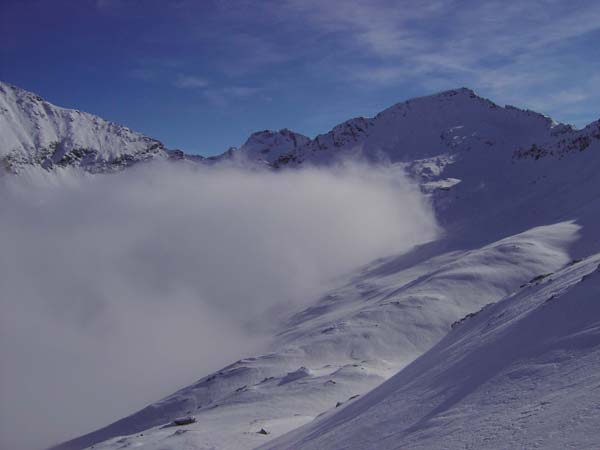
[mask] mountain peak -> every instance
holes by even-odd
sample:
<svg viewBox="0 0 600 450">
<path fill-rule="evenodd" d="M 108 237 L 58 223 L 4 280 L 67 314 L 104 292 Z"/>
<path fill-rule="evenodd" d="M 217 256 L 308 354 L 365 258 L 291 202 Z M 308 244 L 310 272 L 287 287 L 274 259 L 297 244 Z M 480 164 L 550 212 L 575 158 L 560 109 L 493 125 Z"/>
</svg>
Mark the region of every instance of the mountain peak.
<svg viewBox="0 0 600 450">
<path fill-rule="evenodd" d="M 475 93 L 475 91 L 467 87 L 459 87 L 459 88 L 442 91 L 432 95 L 432 97 L 452 97 L 458 95 L 468 96 L 470 98 L 483 98 Z"/>
<path fill-rule="evenodd" d="M 267 160 L 271 161 L 273 158 L 277 158 L 284 153 L 288 153 L 310 142 L 310 138 L 301 134 L 285 128 L 278 131 L 270 130 L 264 130 L 252 133 L 239 150 L 243 152 L 245 156 L 251 159 Z"/>
<path fill-rule="evenodd" d="M 280 138 L 287 139 L 305 140 L 309 140 L 309 138 L 299 133 L 297 133 L 287 128 L 284 128 L 277 131 L 269 129 L 253 132 L 249 137 L 245 143 L 244 146 L 252 143 L 257 141 L 262 142 L 270 140 L 276 140 Z"/>
<path fill-rule="evenodd" d="M 488 99 L 479 95 L 472 89 L 465 87 L 460 87 L 453 89 L 445 90 L 434 94 L 422 96 L 410 99 L 406 101 L 398 103 L 398 105 L 408 103 L 435 101 L 448 101 L 452 102 L 459 101 L 473 101 L 473 100 L 497 106 L 495 103 Z"/>
<path fill-rule="evenodd" d="M 26 166 L 37 165 L 47 169 L 58 167 L 79 167 L 90 172 L 111 172 L 149 159 L 167 159 L 168 155 L 162 143 L 156 140 L 135 132 L 126 127 L 78 110 L 62 108 L 48 102 L 38 95 L 7 83 L 0 82 L 0 166 L 11 172 L 18 172 Z"/>
</svg>

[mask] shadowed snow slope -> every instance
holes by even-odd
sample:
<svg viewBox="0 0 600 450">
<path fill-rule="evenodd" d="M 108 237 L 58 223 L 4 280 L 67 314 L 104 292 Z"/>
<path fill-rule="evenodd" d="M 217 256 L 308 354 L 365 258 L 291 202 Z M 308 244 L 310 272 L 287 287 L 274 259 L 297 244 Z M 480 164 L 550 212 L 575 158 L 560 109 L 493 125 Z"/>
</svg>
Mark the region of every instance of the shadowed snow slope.
<svg viewBox="0 0 600 450">
<path fill-rule="evenodd" d="M 263 133 L 250 139 L 246 146 L 215 159 L 241 159 L 262 161 L 276 168 L 331 164 L 349 154 L 371 161 L 386 161 L 405 169 L 431 201 L 444 235 L 405 254 L 379 259 L 341 279 L 338 286 L 280 324 L 268 354 L 239 361 L 122 420 L 57 447 L 62 450 L 83 448 L 94 444 L 95 449 L 138 447 L 146 449 L 250 449 L 303 425 L 309 425 L 273 443 L 273 448 L 438 448 L 443 435 L 452 431 L 454 441 L 475 448 L 485 447 L 484 438 L 513 434 L 515 446 L 526 441 L 517 429 L 493 425 L 497 413 L 505 421 L 568 405 L 576 391 L 552 384 L 565 379 L 570 367 L 581 368 L 577 379 L 584 383 L 584 371 L 596 367 L 592 353 L 574 353 L 574 365 L 531 343 L 512 354 L 517 341 L 501 331 L 511 329 L 524 338 L 538 332 L 541 339 L 587 333 L 585 318 L 592 320 L 595 310 L 588 300 L 586 312 L 568 329 L 555 326 L 560 314 L 569 314 L 560 297 L 544 306 L 538 306 L 552 294 L 543 290 L 557 285 L 568 301 L 573 280 L 594 269 L 595 259 L 567 267 L 572 259 L 600 251 L 600 178 L 600 129 L 597 122 L 579 131 L 556 123 L 539 114 L 510 107 L 502 108 L 464 88 L 400 103 L 370 119 L 353 119 L 310 141 L 289 131 Z M 534 401 L 528 389 L 537 382 L 536 370 L 549 374 L 552 366 L 527 364 L 524 373 L 512 365 L 535 355 L 538 349 L 545 361 L 555 361 L 564 377 L 548 377 L 548 395 L 556 395 L 550 406 Z M 459 319 L 503 298 L 509 298 L 457 326 L 441 344 L 361 401 L 360 397 L 434 347 Z M 595 412 L 586 406 L 579 422 L 568 422 L 561 443 L 569 444 L 566 433 L 589 429 L 585 417 Z M 175 430 L 161 426 L 183 415 L 194 415 L 198 421 Z M 550 311 L 548 330 L 542 326 L 529 331 L 521 329 L 532 318 L 546 318 L 544 311 Z M 562 269 L 559 279 L 534 286 L 526 284 L 535 277 Z M 479 425 L 481 433 L 459 435 L 465 417 Z M 532 444 L 548 431 L 541 422 L 527 437 Z M 503 376 L 506 367 L 517 375 L 494 387 L 488 381 Z M 477 326 L 486 327 L 492 311 L 504 315 L 481 335 Z M 596 283 L 591 281 L 571 290 L 577 295 Z M 396 401 L 407 392 L 410 408 Z M 469 376 L 471 362 L 482 366 Z M 374 429 L 361 428 L 361 416 Z M 493 394 L 488 402 L 483 394 L 488 390 Z M 507 447 L 497 439 L 494 448 Z M 497 361 L 488 353 L 498 350 Z M 504 406 L 493 406 L 502 399 Z"/>
<path fill-rule="evenodd" d="M 444 448 L 449 449 L 475 448 L 480 449 L 516 448 L 573 449 L 596 448 L 600 440 L 600 370 L 600 253 L 529 284 L 513 295 L 463 320 L 438 344 L 399 373 L 365 396 L 261 448 L 272 450 L 347 449 L 375 450 Z"/>
</svg>

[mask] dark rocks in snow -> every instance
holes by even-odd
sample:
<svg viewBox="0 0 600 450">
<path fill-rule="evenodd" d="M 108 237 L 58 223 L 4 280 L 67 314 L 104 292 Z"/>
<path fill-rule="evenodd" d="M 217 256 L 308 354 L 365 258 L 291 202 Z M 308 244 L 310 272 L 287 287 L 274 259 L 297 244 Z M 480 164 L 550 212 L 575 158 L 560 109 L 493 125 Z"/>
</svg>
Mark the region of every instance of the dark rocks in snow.
<svg viewBox="0 0 600 450">
<path fill-rule="evenodd" d="M 280 380 L 279 385 L 282 385 L 293 382 L 302 378 L 309 376 L 310 374 L 307 368 L 305 367 L 301 367 L 297 370 L 292 372 L 290 372 L 286 375 Z"/>
<path fill-rule="evenodd" d="M 269 381 L 274 379 L 275 377 L 273 376 L 269 376 L 271 377 L 266 377 L 260 382 L 261 384 Z"/>
<path fill-rule="evenodd" d="M 474 317 L 484 310 L 492 305 L 494 303 L 489 303 L 479 310 L 468 314 L 459 320 L 451 324 L 451 329 L 455 328 L 466 321 L 467 320 L 473 317 Z"/>
<path fill-rule="evenodd" d="M 172 150 L 167 150 L 168 158 L 171 160 L 176 160 L 176 161 L 185 159 L 185 154 L 182 150 L 176 149 Z"/>
<path fill-rule="evenodd" d="M 547 273 L 549 274 L 542 274 L 535 277 L 530 280 L 529 283 L 533 283 L 541 281 L 551 275 L 553 274 L 551 273 Z"/>
<path fill-rule="evenodd" d="M 170 423 L 164 426 L 163 428 L 173 427 L 178 426 L 182 426 L 189 425 L 195 423 L 197 421 L 195 417 L 191 416 L 185 416 L 187 417 L 183 417 L 175 419 Z"/>
<path fill-rule="evenodd" d="M 179 426 L 191 424 L 196 422 L 196 421 L 195 417 L 191 416 L 190 416 L 182 418 L 176 419 L 172 422 L 176 425 Z"/>
<path fill-rule="evenodd" d="M 256 433 L 258 434 L 267 435 L 271 433 L 263 428 L 262 428 Z"/>
</svg>

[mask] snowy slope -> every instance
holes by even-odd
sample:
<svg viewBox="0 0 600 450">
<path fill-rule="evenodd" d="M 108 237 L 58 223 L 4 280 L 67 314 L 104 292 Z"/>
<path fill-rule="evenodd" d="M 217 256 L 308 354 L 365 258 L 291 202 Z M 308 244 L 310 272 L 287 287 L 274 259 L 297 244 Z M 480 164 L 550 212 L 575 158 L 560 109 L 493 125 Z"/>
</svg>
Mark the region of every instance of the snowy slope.
<svg viewBox="0 0 600 450">
<path fill-rule="evenodd" d="M 398 374 L 362 398 L 262 448 L 274 450 L 293 449 L 429 449 L 434 448 L 457 449 L 539 448 L 550 449 L 596 449 L 600 441 L 600 254 L 596 254 L 580 262 L 576 262 L 555 273 L 529 283 L 515 294 L 457 323 L 449 334 L 436 346 Z"/>
<path fill-rule="evenodd" d="M 349 279 L 346 285 L 328 293 L 313 306 L 292 317 L 275 339 L 272 354 L 242 360 L 107 428 L 73 443 L 75 448 L 104 436 L 144 432 L 126 440 L 132 445 L 142 444 L 149 449 L 160 448 L 174 429 L 161 429 L 162 425 L 180 416 L 194 414 L 198 422 L 185 428 L 191 433 L 169 438 L 172 446 L 178 441 L 186 449 L 222 448 L 227 449 L 250 448 L 265 441 L 265 436 L 256 433 L 263 427 L 275 436 L 307 422 L 336 405 L 377 385 L 432 346 L 449 330 L 452 323 L 466 314 L 507 295 L 519 285 L 544 272 L 558 268 L 570 261 L 563 248 L 575 238 L 578 227 L 572 224 L 563 224 L 549 228 L 538 228 L 473 251 L 451 251 L 403 269 L 390 270 L 390 266 L 410 263 L 402 257 L 375 263 Z M 117 448 L 124 443 L 118 438 L 94 448 Z M 524 260 L 522 265 L 513 264 L 514 260 Z M 158 427 L 147 431 L 148 426 Z"/>
<path fill-rule="evenodd" d="M 141 161 L 169 158 L 169 153 L 159 141 L 142 135 L 127 128 L 81 111 L 57 107 L 34 94 L 14 86 L 0 82 L 0 168 L 12 172 L 18 172 L 30 165 L 40 165 L 48 170 L 57 167 L 80 167 L 90 172 L 109 172 L 129 166 Z"/>
<path fill-rule="evenodd" d="M 334 410 L 353 396 L 362 395 L 426 352 L 450 331 L 452 323 L 486 305 L 510 295 L 534 277 L 560 269 L 577 257 L 600 251 L 600 178 L 600 134 L 597 122 L 580 131 L 553 122 L 542 115 L 510 107 L 501 108 L 464 88 L 399 104 L 370 119 L 354 119 L 335 128 L 332 132 L 301 144 L 288 133 L 260 133 L 235 152 L 247 153 L 247 159 L 266 162 L 276 167 L 331 163 L 344 154 L 401 164 L 433 202 L 438 220 L 446 233 L 438 240 L 405 254 L 379 260 L 349 275 L 339 286 L 281 324 L 269 354 L 241 360 L 116 423 L 57 448 L 82 448 L 96 443 L 94 448 L 111 449 L 133 446 L 149 449 L 249 449 Z M 165 424 L 184 415 L 194 415 L 198 422 L 183 427 L 161 428 Z M 262 427 L 270 434 L 259 434 Z"/>
</svg>

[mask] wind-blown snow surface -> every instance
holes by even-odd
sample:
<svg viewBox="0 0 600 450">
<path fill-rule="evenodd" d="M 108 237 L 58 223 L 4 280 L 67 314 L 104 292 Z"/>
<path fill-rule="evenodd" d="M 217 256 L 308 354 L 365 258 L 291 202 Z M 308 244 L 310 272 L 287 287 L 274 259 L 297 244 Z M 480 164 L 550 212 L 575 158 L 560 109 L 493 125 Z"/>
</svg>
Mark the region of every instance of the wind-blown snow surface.
<svg viewBox="0 0 600 450">
<path fill-rule="evenodd" d="M 347 449 L 375 450 L 408 449 L 489 449 L 512 448 L 575 449 L 597 449 L 600 440 L 600 253 L 579 262 L 575 262 L 556 272 L 528 283 L 515 294 L 459 322 L 441 342 L 398 374 L 365 396 L 332 413 L 261 448 L 272 450 Z"/>
<path fill-rule="evenodd" d="M 441 238 L 402 255 L 380 259 L 350 274 L 344 281 L 280 325 L 269 354 L 243 359 L 112 425 L 59 447 L 78 448 L 115 437 L 93 448 L 112 449 L 128 446 L 150 449 L 246 449 L 256 447 L 325 413 L 327 418 L 355 396 L 362 395 L 429 350 L 447 334 L 455 321 L 509 295 L 537 276 L 559 270 L 575 258 L 599 251 L 600 207 L 600 128 L 597 122 L 580 131 L 558 124 L 539 114 L 510 107 L 501 108 L 464 88 L 399 104 L 370 119 L 354 119 L 313 140 L 270 160 L 264 147 L 254 153 L 275 167 L 331 163 L 346 154 L 373 160 L 386 160 L 406 170 L 432 199 L 436 214 L 446 233 Z M 274 444 L 293 449 L 296 443 L 311 445 L 310 425 Z M 178 428 L 161 428 L 165 424 L 183 415 L 194 415 L 198 422 Z M 477 445 L 485 436 L 464 436 L 463 445 Z M 339 448 L 334 433 L 329 444 L 317 448 Z M 380 427 L 372 442 L 387 434 Z M 528 442 L 533 444 L 539 436 L 532 432 Z M 223 158 L 235 158 L 235 149 Z M 591 434 L 587 442 L 600 438 Z M 390 422 L 390 433 L 396 432 Z"/>
</svg>

